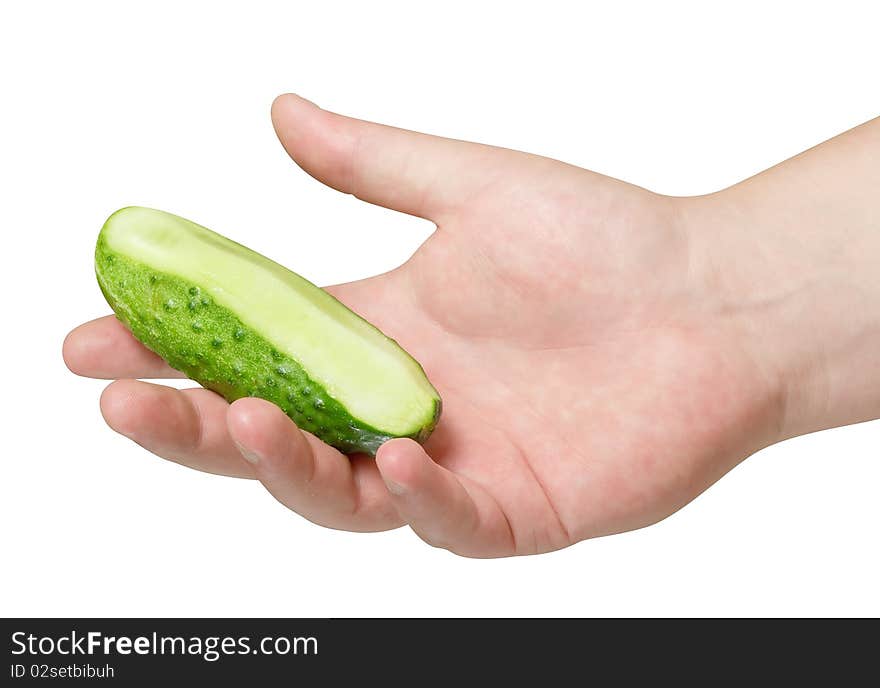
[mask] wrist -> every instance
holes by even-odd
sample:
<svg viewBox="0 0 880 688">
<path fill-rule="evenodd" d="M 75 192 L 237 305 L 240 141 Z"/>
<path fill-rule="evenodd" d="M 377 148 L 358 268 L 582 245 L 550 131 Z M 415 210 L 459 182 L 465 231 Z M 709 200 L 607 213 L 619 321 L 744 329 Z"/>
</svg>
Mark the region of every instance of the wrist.
<svg viewBox="0 0 880 688">
<path fill-rule="evenodd" d="M 825 186 L 817 191 L 810 174 L 797 169 L 796 159 L 726 190 L 707 196 L 683 200 L 684 214 L 697 256 L 701 302 L 722 331 L 727 332 L 754 362 L 776 403 L 767 406 L 778 409 L 778 419 L 773 420 L 779 440 L 827 428 L 880 417 L 880 281 L 876 277 L 880 260 L 880 212 L 871 213 L 868 199 L 851 198 L 851 189 Z"/>
</svg>

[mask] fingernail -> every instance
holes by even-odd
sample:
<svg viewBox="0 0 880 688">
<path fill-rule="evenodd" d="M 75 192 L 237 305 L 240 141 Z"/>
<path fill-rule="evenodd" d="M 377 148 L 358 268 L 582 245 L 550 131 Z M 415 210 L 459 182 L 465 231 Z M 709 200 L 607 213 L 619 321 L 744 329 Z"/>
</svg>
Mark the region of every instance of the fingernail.
<svg viewBox="0 0 880 688">
<path fill-rule="evenodd" d="M 402 485 L 383 476 L 383 479 L 389 492 L 395 495 L 400 496 L 406 493 L 406 488 Z"/>
<path fill-rule="evenodd" d="M 302 96 L 298 94 L 296 94 L 299 98 L 317 108 L 320 109 L 320 106 L 319 106 L 313 101 Z"/>
<path fill-rule="evenodd" d="M 236 445 L 243 458 L 252 464 L 256 464 L 260 461 L 260 457 L 256 453 L 249 449 L 237 443 Z"/>
<path fill-rule="evenodd" d="M 137 433 L 135 430 L 124 427 L 117 427 L 111 424 L 110 426 L 114 431 L 130 440 L 134 441 L 135 443 L 139 443 Z"/>
<path fill-rule="evenodd" d="M 311 100 L 304 97 L 297 93 L 291 93 L 283 94 L 285 96 L 292 96 L 319 109 L 321 108 L 316 103 Z"/>
</svg>

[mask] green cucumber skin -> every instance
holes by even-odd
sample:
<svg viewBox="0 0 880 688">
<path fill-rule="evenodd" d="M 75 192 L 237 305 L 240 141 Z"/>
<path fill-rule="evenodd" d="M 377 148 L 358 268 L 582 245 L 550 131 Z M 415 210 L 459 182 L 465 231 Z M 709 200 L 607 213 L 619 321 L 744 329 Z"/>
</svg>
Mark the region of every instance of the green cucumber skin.
<svg viewBox="0 0 880 688">
<path fill-rule="evenodd" d="M 160 272 L 109 249 L 103 236 L 99 236 L 95 254 L 96 277 L 103 294 L 120 321 L 145 345 L 187 376 L 231 401 L 250 396 L 262 398 L 279 406 L 298 426 L 345 453 L 364 453 L 374 456 L 383 442 L 400 436 L 387 434 L 355 418 L 319 384 L 313 381 L 297 361 L 276 349 L 257 332 L 243 323 L 232 311 L 213 302 L 199 287 L 176 276 Z M 431 420 L 414 434 L 405 436 L 422 443 L 432 433 L 440 414 L 441 405 L 438 399 Z"/>
</svg>

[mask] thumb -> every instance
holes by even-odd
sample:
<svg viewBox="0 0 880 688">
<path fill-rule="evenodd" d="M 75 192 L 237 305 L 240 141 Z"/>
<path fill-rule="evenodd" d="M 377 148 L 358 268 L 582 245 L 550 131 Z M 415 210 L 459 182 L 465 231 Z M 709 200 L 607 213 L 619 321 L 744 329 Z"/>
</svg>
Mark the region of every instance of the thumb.
<svg viewBox="0 0 880 688">
<path fill-rule="evenodd" d="M 323 183 L 368 202 L 433 220 L 453 213 L 465 199 L 491 180 L 497 157 L 510 152 L 499 148 L 428 135 L 347 117 L 324 110 L 293 93 L 277 97 L 272 106 L 272 121 L 278 137 L 292 159 L 308 173 Z"/>
</svg>

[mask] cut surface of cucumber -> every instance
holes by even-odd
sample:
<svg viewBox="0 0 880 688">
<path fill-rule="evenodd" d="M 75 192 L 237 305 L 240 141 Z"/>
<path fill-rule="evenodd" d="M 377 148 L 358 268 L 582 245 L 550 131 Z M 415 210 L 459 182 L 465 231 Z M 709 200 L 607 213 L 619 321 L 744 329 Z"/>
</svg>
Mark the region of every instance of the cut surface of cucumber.
<svg viewBox="0 0 880 688">
<path fill-rule="evenodd" d="M 299 426 L 344 451 L 374 453 L 384 440 L 406 436 L 424 442 L 439 418 L 440 398 L 419 364 L 395 342 L 323 290 L 275 262 L 208 229 L 167 212 L 130 206 L 114 213 L 103 226 L 96 247 L 96 274 L 103 293 L 121 321 L 147 346 L 190 377 L 232 400 L 246 396 L 259 396 L 279 405 Z"/>
</svg>

